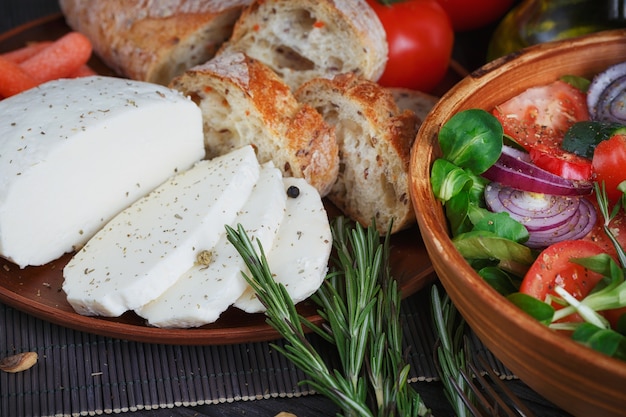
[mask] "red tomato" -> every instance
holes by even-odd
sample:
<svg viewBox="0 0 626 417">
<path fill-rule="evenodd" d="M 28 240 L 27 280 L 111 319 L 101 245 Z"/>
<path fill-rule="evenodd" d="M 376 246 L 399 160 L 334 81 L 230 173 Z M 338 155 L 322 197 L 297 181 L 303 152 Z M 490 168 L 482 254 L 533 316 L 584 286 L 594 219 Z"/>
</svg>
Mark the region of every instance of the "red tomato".
<svg viewBox="0 0 626 417">
<path fill-rule="evenodd" d="M 616 309 L 606 310 L 602 312 L 602 315 L 608 320 L 610 324 L 612 329 L 617 329 L 617 325 L 619 320 L 622 316 L 626 314 L 626 307 L 622 307 Z"/>
<path fill-rule="evenodd" d="M 589 196 L 589 200 L 596 207 L 596 211 L 599 215 L 595 227 L 582 239 L 590 241 L 601 247 L 605 253 L 610 255 L 618 262 L 617 252 L 614 245 L 603 229 L 604 219 L 600 214 L 599 208 L 597 206 L 597 200 L 595 194 Z M 621 209 L 609 224 L 609 227 L 612 233 L 616 238 L 619 244 L 624 248 L 626 248 L 626 213 Z"/>
<path fill-rule="evenodd" d="M 381 4 L 376 0 L 367 0 L 377 14 L 386 32 L 389 49 L 388 61 L 384 73 L 378 81 L 381 85 L 388 87 L 403 87 L 430 93 L 443 79 L 448 69 L 454 41 L 454 33 L 449 17 L 436 0 L 409 0 L 388 5 Z"/>
<path fill-rule="evenodd" d="M 626 135 L 615 135 L 607 140 L 600 142 L 595 149 L 592 164 L 595 176 L 595 180 L 600 184 L 604 181 L 608 197 L 612 202 L 616 202 L 623 194 L 616 188 L 622 181 L 626 180 Z"/>
<path fill-rule="evenodd" d="M 592 165 L 591 160 L 585 158 L 563 150 L 557 147 L 540 144 L 535 144 L 530 148 L 529 153 L 530 157 L 534 164 L 543 169 L 567 179 L 575 180 L 590 181 L 592 178 Z"/>
<path fill-rule="evenodd" d="M 510 9 L 514 2 L 513 0 L 438 0 L 449 16 L 456 31 L 462 31 L 480 28 L 499 19 Z"/>
<path fill-rule="evenodd" d="M 566 131 L 577 121 L 589 120 L 585 94 L 576 88 L 565 82 L 559 80 L 546 85 L 530 88 L 495 108 L 492 113 L 499 119 L 503 126 L 505 134 L 509 135 L 525 148 L 529 150 L 536 144 L 550 145 L 559 148 Z"/>
<path fill-rule="evenodd" d="M 602 275 L 588 270 L 580 265 L 570 262 L 570 258 L 579 258 L 593 256 L 603 253 L 602 248 L 589 241 L 579 240 L 558 242 L 543 250 L 525 275 L 520 287 L 520 292 L 545 301 L 548 294 L 555 295 L 554 289 L 558 284 L 579 300 L 588 294 L 602 278 Z M 567 321 L 580 321 L 581 319 L 574 315 L 567 317 Z M 554 302 L 553 306 L 558 309 L 562 307 Z"/>
</svg>

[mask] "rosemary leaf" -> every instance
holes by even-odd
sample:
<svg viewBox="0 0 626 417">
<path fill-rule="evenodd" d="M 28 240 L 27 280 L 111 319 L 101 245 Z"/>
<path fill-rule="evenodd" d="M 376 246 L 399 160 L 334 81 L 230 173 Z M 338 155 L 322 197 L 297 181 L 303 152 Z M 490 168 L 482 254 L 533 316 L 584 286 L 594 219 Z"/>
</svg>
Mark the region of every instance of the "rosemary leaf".
<svg viewBox="0 0 626 417">
<path fill-rule="evenodd" d="M 455 411 L 457 417 L 471 416 L 472 414 L 465 404 L 460 393 L 454 388 L 455 384 L 471 402 L 474 397 L 469 386 L 461 374 L 461 370 L 468 371 L 466 360 L 469 356 L 464 337 L 464 320 L 458 313 L 447 294 L 440 295 L 437 286 L 433 284 L 431 292 L 431 305 L 438 338 L 438 345 L 435 352 L 436 358 L 437 370 L 444 387 L 444 391 L 449 402 Z"/>
<path fill-rule="evenodd" d="M 236 229 L 226 226 L 228 238 L 244 259 L 251 274 L 243 274 L 266 308 L 267 322 L 278 331 L 286 341 L 285 346 L 273 346 L 307 375 L 306 383 L 339 406 L 346 417 L 429 416 L 430 412 L 423 403 L 419 395 L 408 382 L 410 368 L 402 351 L 402 330 L 400 320 L 400 293 L 397 283 L 391 276 L 389 268 L 389 241 L 381 238 L 374 225 L 365 229 L 357 223 L 354 227 L 342 217 L 337 217 L 332 224 L 334 256 L 331 260 L 331 268 L 321 288 L 310 298 L 319 305 L 319 312 L 325 323 L 319 327 L 300 316 L 284 287 L 274 281 L 262 248 L 254 246 L 241 225 Z M 303 331 L 306 326 L 336 348 L 341 368 L 330 370 L 322 357 L 308 341 Z"/>
<path fill-rule="evenodd" d="M 610 212 L 609 207 L 609 201 L 604 182 L 601 185 L 594 181 L 594 191 L 595 191 L 599 209 L 604 221 L 603 229 L 615 247 L 620 264 L 624 267 L 626 267 L 626 252 L 619 242 L 609 226 L 610 223 L 614 218 L 622 207 L 622 201 L 626 201 L 626 193 L 621 197 Z"/>
</svg>

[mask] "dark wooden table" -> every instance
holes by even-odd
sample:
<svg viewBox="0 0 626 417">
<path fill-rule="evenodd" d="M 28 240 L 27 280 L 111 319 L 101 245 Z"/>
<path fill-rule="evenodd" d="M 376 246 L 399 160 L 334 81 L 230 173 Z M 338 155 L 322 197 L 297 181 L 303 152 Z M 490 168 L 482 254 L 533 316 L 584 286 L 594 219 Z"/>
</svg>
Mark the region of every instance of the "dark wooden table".
<svg viewBox="0 0 626 417">
<path fill-rule="evenodd" d="M 339 409 L 322 396 L 313 395 L 296 398 L 275 398 L 252 401 L 237 401 L 229 403 L 144 411 L 128 412 L 124 414 L 129 416 L 162 417 L 178 416 L 182 417 L 255 416 L 273 416 L 282 411 L 290 412 L 300 417 L 310 417 L 335 416 Z M 40 17 L 59 12 L 59 8 L 56 0 L 2 0 L 0 7 L 0 34 Z M 491 27 L 476 32 L 458 33 L 453 56 L 466 68 L 473 69 L 481 65 L 484 59 L 485 47 L 491 32 Z M 539 417 L 563 417 L 569 415 L 547 401 L 522 382 L 514 380 L 506 383 Z M 416 385 L 426 403 L 433 411 L 436 416 L 452 416 L 453 413 L 446 400 L 440 382 L 423 382 Z"/>
</svg>

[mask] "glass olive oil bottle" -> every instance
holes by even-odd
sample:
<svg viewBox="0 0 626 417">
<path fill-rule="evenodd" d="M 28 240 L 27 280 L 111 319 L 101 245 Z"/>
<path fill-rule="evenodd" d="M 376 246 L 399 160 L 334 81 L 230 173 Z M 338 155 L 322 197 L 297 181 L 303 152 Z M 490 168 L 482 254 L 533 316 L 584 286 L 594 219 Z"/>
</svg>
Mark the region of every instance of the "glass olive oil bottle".
<svg viewBox="0 0 626 417">
<path fill-rule="evenodd" d="M 626 27 L 626 0 L 524 0 L 509 12 L 495 29 L 490 42 L 486 59 L 491 60 L 534 44 L 569 38 L 609 29 Z"/>
</svg>

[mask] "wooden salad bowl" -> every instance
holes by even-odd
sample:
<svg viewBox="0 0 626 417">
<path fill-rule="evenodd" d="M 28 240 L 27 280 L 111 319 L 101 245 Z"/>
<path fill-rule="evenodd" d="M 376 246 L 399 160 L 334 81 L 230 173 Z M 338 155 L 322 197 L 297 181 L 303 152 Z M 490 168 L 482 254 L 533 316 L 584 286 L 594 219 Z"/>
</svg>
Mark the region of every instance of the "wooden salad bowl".
<svg viewBox="0 0 626 417">
<path fill-rule="evenodd" d="M 530 87 L 551 82 L 566 74 L 590 77 L 609 66 L 626 60 L 626 30 L 614 30 L 563 41 L 541 44 L 491 62 L 466 77 L 445 94 L 423 123 L 412 151 L 410 164 L 411 190 L 419 227 L 434 269 L 454 304 L 484 344 L 517 376 L 541 395 L 575 416 L 626 416 L 626 362 L 605 356 L 547 328 L 527 315 L 490 287 L 469 265 L 455 248 L 450 238 L 442 206 L 434 197 L 430 183 L 430 169 L 433 161 L 441 155 L 437 137 L 440 127 L 454 114 L 464 109 L 477 108 L 488 110 Z"/>
</svg>

